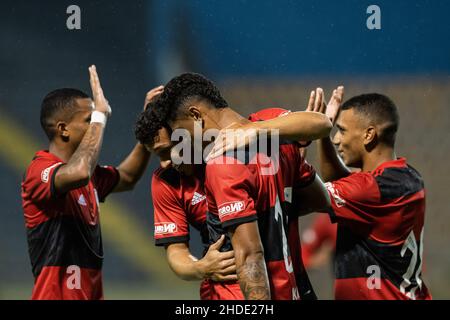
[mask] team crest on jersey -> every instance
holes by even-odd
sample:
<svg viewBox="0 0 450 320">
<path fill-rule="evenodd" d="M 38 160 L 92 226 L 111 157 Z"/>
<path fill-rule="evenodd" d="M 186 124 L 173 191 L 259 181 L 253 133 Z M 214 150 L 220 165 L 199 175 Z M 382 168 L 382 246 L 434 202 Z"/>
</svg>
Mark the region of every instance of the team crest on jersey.
<svg viewBox="0 0 450 320">
<path fill-rule="evenodd" d="M 244 201 L 237 201 L 233 202 L 228 202 L 221 205 L 218 208 L 219 217 L 223 217 L 223 216 L 240 212 L 244 210 L 244 205 L 245 207 Z"/>
<path fill-rule="evenodd" d="M 325 186 L 332 196 L 335 202 L 337 207 L 343 207 L 345 204 L 346 203 L 344 199 L 341 198 L 338 191 L 331 182 L 327 182 L 326 184 L 325 182 Z"/>
<path fill-rule="evenodd" d="M 162 222 L 160 223 L 155 223 L 155 235 L 161 235 L 175 233 L 177 232 L 177 227 L 176 223 L 170 222 Z"/>
<path fill-rule="evenodd" d="M 41 172 L 41 181 L 45 183 L 48 183 L 49 179 L 49 175 L 51 170 L 55 167 L 61 163 L 62 162 L 57 162 L 59 163 L 54 164 L 51 166 L 45 169 Z"/>
<path fill-rule="evenodd" d="M 191 201 L 191 204 L 194 205 L 195 205 L 206 199 L 206 196 L 199 193 L 195 192 Z"/>
</svg>

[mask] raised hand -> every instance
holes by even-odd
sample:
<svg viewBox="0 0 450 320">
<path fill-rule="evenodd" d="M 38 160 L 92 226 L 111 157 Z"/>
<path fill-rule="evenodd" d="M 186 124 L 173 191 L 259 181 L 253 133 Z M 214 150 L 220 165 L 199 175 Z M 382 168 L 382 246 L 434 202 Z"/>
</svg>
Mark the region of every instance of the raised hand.
<svg viewBox="0 0 450 320">
<path fill-rule="evenodd" d="M 240 128 L 235 129 L 231 129 L 227 128 L 220 130 L 219 134 L 215 140 L 213 148 L 207 156 L 205 161 L 208 161 L 223 154 L 228 151 L 246 147 L 246 146 L 251 144 L 257 140 L 257 131 L 250 123 L 250 127 L 243 126 Z"/>
<path fill-rule="evenodd" d="M 146 110 L 148 106 L 151 101 L 162 93 L 164 89 L 164 86 L 160 85 L 160 86 L 154 88 L 147 92 L 144 103 L 144 111 Z"/>
<path fill-rule="evenodd" d="M 326 107 L 326 109 L 325 113 L 328 117 L 334 126 L 336 120 L 339 113 L 340 107 L 342 103 L 344 94 L 344 88 L 343 86 L 339 86 L 338 88 L 334 90 L 331 98 Z"/>
<path fill-rule="evenodd" d="M 324 95 L 323 89 L 319 87 L 315 91 L 311 91 L 311 92 L 307 107 L 305 111 L 317 112 L 324 113 L 326 106 L 324 103 L 325 100 Z"/>
<path fill-rule="evenodd" d="M 93 65 L 89 67 L 90 78 L 90 82 L 94 103 L 94 111 L 98 111 L 104 113 L 106 116 L 110 116 L 112 111 L 108 101 L 107 100 L 104 95 L 103 92 L 100 82 L 99 77 L 96 70 L 96 67 L 97 66 Z"/>
</svg>

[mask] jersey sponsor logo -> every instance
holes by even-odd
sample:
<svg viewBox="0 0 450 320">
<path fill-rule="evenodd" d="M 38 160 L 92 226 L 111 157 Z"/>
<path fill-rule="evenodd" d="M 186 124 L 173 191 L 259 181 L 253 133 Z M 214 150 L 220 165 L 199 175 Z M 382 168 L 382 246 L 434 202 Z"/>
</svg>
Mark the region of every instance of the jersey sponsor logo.
<svg viewBox="0 0 450 320">
<path fill-rule="evenodd" d="M 244 201 L 235 201 L 233 202 L 228 202 L 221 205 L 220 205 L 218 209 L 219 217 L 222 217 L 226 215 L 237 213 L 243 211 L 244 207 L 245 206 Z"/>
<path fill-rule="evenodd" d="M 344 199 L 341 198 L 338 191 L 331 182 L 327 182 L 326 184 L 325 182 L 325 186 L 333 198 L 335 202 L 337 207 L 343 207 L 345 204 L 346 203 Z"/>
<path fill-rule="evenodd" d="M 162 222 L 160 223 L 155 223 L 155 235 L 163 235 L 167 234 L 176 233 L 177 231 L 177 224 L 172 222 Z"/>
<path fill-rule="evenodd" d="M 206 195 L 203 195 L 199 193 L 195 192 L 191 201 L 191 204 L 194 205 L 195 205 L 206 199 Z"/>
<path fill-rule="evenodd" d="M 51 170 L 55 167 L 61 163 L 62 162 L 57 162 L 59 163 L 54 164 L 51 166 L 45 169 L 41 172 L 41 181 L 45 183 L 48 183 L 49 179 L 49 175 Z"/>
<path fill-rule="evenodd" d="M 81 194 L 78 199 L 78 203 L 82 206 L 87 206 L 86 200 L 83 194 Z"/>
</svg>

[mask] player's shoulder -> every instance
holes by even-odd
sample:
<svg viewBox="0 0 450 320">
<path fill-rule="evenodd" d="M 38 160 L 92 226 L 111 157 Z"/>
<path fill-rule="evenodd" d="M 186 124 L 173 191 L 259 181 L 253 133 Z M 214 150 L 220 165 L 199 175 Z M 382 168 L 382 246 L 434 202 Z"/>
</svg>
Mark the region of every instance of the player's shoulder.
<svg viewBox="0 0 450 320">
<path fill-rule="evenodd" d="M 26 169 L 23 179 L 25 183 L 25 181 L 32 179 L 36 176 L 40 176 L 41 180 L 44 182 L 48 182 L 50 172 L 54 168 L 64 163 L 55 156 L 44 150 L 40 151 L 36 152 L 34 156 Z"/>
<path fill-rule="evenodd" d="M 162 183 L 173 188 L 179 188 L 181 184 L 181 176 L 179 172 L 175 169 L 171 167 L 165 168 L 159 167 L 159 168 L 155 170 L 152 176 L 152 183 L 153 185 L 157 184 Z"/>
<path fill-rule="evenodd" d="M 279 117 L 284 116 L 290 113 L 292 111 L 283 108 L 273 107 L 269 108 L 265 108 L 258 111 L 249 115 L 248 119 L 253 122 L 260 121 L 264 121 L 272 119 Z"/>
<path fill-rule="evenodd" d="M 227 181 L 231 179 L 242 179 L 251 180 L 256 179 L 258 172 L 258 161 L 251 159 L 249 154 L 247 151 L 243 154 L 239 155 L 222 155 L 213 159 L 210 159 L 207 163 L 205 169 L 206 184 L 211 184 L 212 181 L 219 185 L 222 181 Z"/>
<path fill-rule="evenodd" d="M 363 202 L 367 202 L 378 201 L 380 197 L 380 192 L 377 183 L 373 174 L 369 172 L 352 172 L 350 175 L 334 181 L 325 183 L 325 185 L 329 192 L 334 193 L 339 193 L 347 198 Z"/>
<path fill-rule="evenodd" d="M 405 158 L 399 158 L 399 159 L 386 163 L 372 173 L 380 191 L 382 198 L 389 199 L 393 199 L 414 194 L 424 189 L 424 182 L 422 177 L 418 171 L 406 162 Z"/>
</svg>

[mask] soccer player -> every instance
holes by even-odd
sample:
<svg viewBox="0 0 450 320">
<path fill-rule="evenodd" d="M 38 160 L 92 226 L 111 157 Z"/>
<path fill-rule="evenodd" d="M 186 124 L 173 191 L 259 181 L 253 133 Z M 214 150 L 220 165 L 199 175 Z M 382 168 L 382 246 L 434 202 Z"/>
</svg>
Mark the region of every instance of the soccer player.
<svg viewBox="0 0 450 320">
<path fill-rule="evenodd" d="M 286 218 L 293 191 L 301 181 L 300 172 L 301 157 L 297 146 L 290 143 L 281 146 L 280 159 L 279 163 L 282 170 L 266 175 L 261 174 L 263 169 L 261 160 L 255 163 L 234 161 L 232 165 L 220 163 L 224 156 L 212 160 L 206 165 L 205 182 L 208 205 L 207 223 L 212 241 L 216 241 L 221 234 L 228 233 L 224 246 L 224 250 L 230 250 L 232 244 L 235 252 L 236 266 L 240 287 L 246 299 L 294 299 L 299 297 L 287 240 Z M 243 127 L 248 121 L 240 116 L 228 106 L 218 90 L 208 79 L 196 74 L 184 74 L 171 80 L 165 87 L 164 91 L 151 109 L 156 119 L 168 124 L 172 131 L 183 127 L 193 136 L 195 122 L 200 123 L 203 130 Z M 147 139 L 153 139 L 160 127 L 147 131 Z M 325 120 L 314 113 L 316 119 Z M 255 157 L 263 157 L 263 154 L 257 153 Z M 325 132 L 330 129 L 326 126 Z"/>
<path fill-rule="evenodd" d="M 335 299 L 432 299 L 422 278 L 423 246 L 425 203 L 425 192 L 423 180 L 419 173 L 407 163 L 406 158 L 398 158 L 395 151 L 395 143 L 399 122 L 398 111 L 393 101 L 384 95 L 374 93 L 356 96 L 348 100 L 340 107 L 344 90 L 342 86 L 334 91 L 332 100 L 327 107 L 321 106 L 317 111 L 327 114 L 338 129 L 333 139 L 327 137 L 319 141 L 320 170 L 330 195 L 332 207 L 331 220 L 338 223 L 338 229 L 335 264 Z M 351 172 L 348 167 L 360 168 L 360 172 Z"/>
<path fill-rule="evenodd" d="M 236 279 L 233 251 L 221 252 L 219 250 L 224 240 L 223 236 L 208 248 L 209 238 L 206 222 L 207 205 L 203 183 L 204 177 L 204 165 L 188 165 L 184 164 L 180 167 L 174 166 L 171 161 L 170 150 L 173 145 L 167 128 L 160 129 L 155 143 L 150 143 L 146 140 L 148 127 L 156 123 L 148 120 L 144 112 L 136 126 L 136 135 L 153 153 L 159 156 L 161 167 L 154 172 L 152 180 L 152 197 L 154 208 L 155 238 L 156 245 L 165 246 L 169 265 L 174 272 L 181 278 L 185 280 L 203 280 L 200 290 L 201 299 L 219 299 L 223 300 L 238 299 L 243 299 L 242 293 Z M 293 114 L 287 110 L 279 108 L 269 108 L 250 115 L 249 119 L 253 122 L 267 120 L 286 115 L 279 129 L 282 136 L 294 128 L 299 136 L 306 138 L 314 137 L 318 131 L 323 129 L 324 124 L 318 121 L 312 121 L 306 126 L 298 126 L 298 114 Z M 189 250 L 189 224 L 201 233 L 206 254 L 199 260 L 193 257 Z M 301 297 L 306 300 L 308 293 L 311 297 L 313 291 L 305 273 L 300 275 L 305 279 L 302 283 L 309 284 L 308 289 L 303 291 L 307 293 Z M 313 167 L 305 165 L 305 180 L 309 177 L 310 181 L 314 180 L 315 170 L 306 170 Z M 295 230 L 289 227 L 294 239 L 298 239 L 298 223 L 289 223 L 296 226 Z M 273 123 L 267 121 L 263 124 L 266 129 L 275 128 Z M 309 114 L 302 114 L 304 120 L 315 115 Z M 299 248 L 297 243 L 292 248 Z M 213 282 L 217 283 L 213 286 L 209 285 Z M 294 264 L 294 269 L 300 264 Z"/>
<path fill-rule="evenodd" d="M 102 276 L 103 248 L 99 220 L 99 202 L 103 202 L 110 193 L 131 190 L 142 175 L 151 156 L 144 146 L 137 144 L 127 158 L 117 167 L 97 165 L 105 128 L 111 109 L 103 93 L 95 66 L 89 68 L 93 100 L 87 94 L 75 89 L 58 89 L 48 94 L 42 102 L 41 115 L 41 125 L 49 140 L 49 150 L 38 151 L 26 171 L 22 184 L 22 204 L 24 212 L 32 271 L 35 278 L 32 299 L 103 299 Z"/>
</svg>

